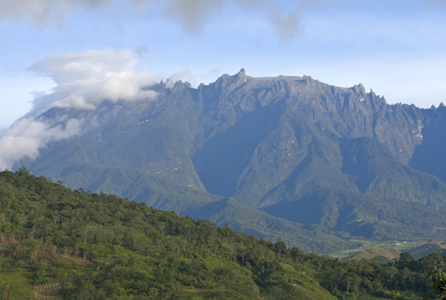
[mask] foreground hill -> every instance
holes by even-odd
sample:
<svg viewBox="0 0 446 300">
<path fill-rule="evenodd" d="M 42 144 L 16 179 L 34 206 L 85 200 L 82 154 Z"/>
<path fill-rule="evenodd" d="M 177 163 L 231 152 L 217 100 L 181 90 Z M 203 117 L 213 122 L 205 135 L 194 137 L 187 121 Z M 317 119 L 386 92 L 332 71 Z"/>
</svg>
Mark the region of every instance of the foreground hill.
<svg viewBox="0 0 446 300">
<path fill-rule="evenodd" d="M 71 190 L 42 178 L 36 178 L 22 171 L 15 174 L 6 171 L 0 174 L 0 201 L 1 205 L 0 256 L 1 270 L 16 270 L 21 280 L 17 281 L 10 277 L 11 291 L 17 293 L 26 289 L 26 285 L 40 285 L 53 282 L 64 282 L 64 299 L 181 299 L 197 297 L 235 299 L 279 299 L 334 299 L 328 292 L 321 288 L 314 278 L 302 274 L 301 269 L 288 264 L 294 262 L 293 258 L 303 253 L 297 248 L 289 252 L 283 242 L 275 244 L 235 232 L 227 227 L 218 227 L 205 220 L 195 222 L 190 218 L 179 217 L 176 213 L 160 211 L 110 195 L 89 193 Z M 8 282 L 8 276 L 1 279 Z"/>
<path fill-rule="evenodd" d="M 445 225 L 439 216 L 446 210 L 446 175 L 444 165 L 446 146 L 445 107 L 420 109 L 412 105 L 390 105 L 381 97 L 359 85 L 349 88 L 335 87 L 307 77 L 252 78 L 243 70 L 233 76 L 223 75 L 214 83 L 193 88 L 187 83 L 180 82 L 170 85 L 162 82 L 150 88 L 157 93 L 157 99 L 112 103 L 104 100 L 95 110 L 52 107 L 37 119 L 51 126 L 62 126 L 74 118 L 83 126 L 80 134 L 67 139 L 49 143 L 36 159 L 18 161 L 16 167 L 26 166 L 35 174 L 63 181 L 72 188 L 111 193 L 159 208 L 173 210 L 180 214 L 212 219 L 218 224 L 218 218 L 227 221 L 229 226 L 258 234 L 262 237 L 273 239 L 282 236 L 288 244 L 319 253 L 327 253 L 356 246 L 350 240 L 394 238 L 397 234 L 399 239 L 445 239 Z M 232 217 L 237 206 L 244 210 L 251 209 L 243 223 Z M 317 228 L 315 241 L 307 242 L 308 228 Z M 328 248 L 316 241 L 331 236 Z M 229 198 L 235 200 L 227 205 L 212 203 Z M 404 216 L 394 217 L 396 211 L 404 211 Z M 332 210 L 322 208 L 330 202 Z"/>
<path fill-rule="evenodd" d="M 15 174 L 7 171 L 0 174 L 0 295 L 8 294 L 10 299 L 120 299 L 389 299 L 398 291 L 407 299 L 418 299 L 431 293 L 432 281 L 436 279 L 437 271 L 446 268 L 445 258 L 438 253 L 433 253 L 416 261 L 408 254 L 403 254 L 391 264 L 382 264 L 375 260 L 369 263 L 365 261 L 344 261 L 328 257 L 305 253 L 297 248 L 288 248 L 282 240 L 274 243 L 236 232 L 226 226 L 218 227 L 209 221 L 180 217 L 176 213 L 161 211 L 111 195 L 93 193 L 70 189 L 41 177 L 36 178 L 23 169 Z"/>
</svg>

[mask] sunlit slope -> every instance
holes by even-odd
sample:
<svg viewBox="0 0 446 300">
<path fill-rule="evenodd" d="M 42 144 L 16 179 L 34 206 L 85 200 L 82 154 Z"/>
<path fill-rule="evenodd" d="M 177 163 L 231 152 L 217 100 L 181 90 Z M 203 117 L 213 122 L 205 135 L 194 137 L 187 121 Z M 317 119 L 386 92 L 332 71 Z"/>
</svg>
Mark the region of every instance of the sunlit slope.
<svg viewBox="0 0 446 300">
<path fill-rule="evenodd" d="M 0 221 L 0 270 L 8 270 L 0 275 L 0 281 L 12 284 L 10 297 L 30 298 L 32 287 L 64 285 L 61 293 L 64 299 L 83 299 L 87 297 L 98 299 L 124 299 L 136 298 L 181 299 L 201 297 L 211 297 L 229 299 L 336 299 L 330 293 L 321 287 L 315 277 L 313 267 L 303 270 L 297 258 L 303 255 L 302 251 L 296 248 L 291 252 L 282 241 L 276 244 L 238 233 L 227 227 L 219 227 L 206 220 L 197 221 L 179 216 L 173 212 L 166 212 L 150 208 L 146 205 L 105 194 L 96 194 L 69 189 L 42 177 L 36 178 L 23 170 L 14 174 L 8 171 L 0 173 Z"/>
</svg>

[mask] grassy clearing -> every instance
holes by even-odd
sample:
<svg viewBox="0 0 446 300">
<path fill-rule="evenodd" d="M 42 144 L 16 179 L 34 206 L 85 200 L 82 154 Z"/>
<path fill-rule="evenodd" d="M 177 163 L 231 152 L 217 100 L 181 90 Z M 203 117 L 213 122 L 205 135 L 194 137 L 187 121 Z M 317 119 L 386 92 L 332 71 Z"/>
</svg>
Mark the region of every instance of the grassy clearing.
<svg viewBox="0 0 446 300">
<path fill-rule="evenodd" d="M 180 293 L 181 294 L 175 295 L 173 299 L 195 300 L 214 299 L 238 299 L 242 300 L 248 298 L 245 298 L 241 295 L 239 295 L 233 291 L 221 290 L 185 290 Z"/>
<path fill-rule="evenodd" d="M 417 242 L 407 241 L 399 241 L 395 240 L 387 241 L 376 241 L 358 240 L 354 240 L 354 241 L 362 244 L 362 246 L 358 248 L 345 250 L 329 254 L 331 256 L 339 258 L 344 258 L 352 256 L 358 253 L 369 249 L 384 250 L 397 250 L 401 252 L 406 252 L 411 249 L 418 247 L 426 242 L 419 241 Z"/>
<path fill-rule="evenodd" d="M 5 291 L 6 283 L 10 283 L 9 300 L 25 300 L 32 299 L 32 291 L 31 274 L 27 270 L 21 269 L 16 269 L 12 270 L 0 270 L 0 296 L 3 298 Z M 5 260 L 1 256 L 0 259 Z"/>
<path fill-rule="evenodd" d="M 364 259 L 369 261 L 375 258 L 379 258 L 381 262 L 385 263 L 390 262 L 395 258 L 399 258 L 401 253 L 399 250 L 393 249 L 369 249 L 362 251 L 355 254 L 347 258 L 349 259 L 360 260 Z"/>
</svg>

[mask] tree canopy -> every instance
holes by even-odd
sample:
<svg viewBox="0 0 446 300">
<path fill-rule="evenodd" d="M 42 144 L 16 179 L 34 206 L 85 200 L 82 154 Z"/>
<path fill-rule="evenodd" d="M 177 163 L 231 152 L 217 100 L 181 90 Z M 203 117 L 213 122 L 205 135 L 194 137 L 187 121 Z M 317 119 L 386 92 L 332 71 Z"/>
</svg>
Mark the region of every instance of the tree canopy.
<svg viewBox="0 0 446 300">
<path fill-rule="evenodd" d="M 280 239 L 275 243 L 234 231 L 227 226 L 219 227 L 209 221 L 177 216 L 175 212 L 160 211 L 143 204 L 102 193 L 98 194 L 66 188 L 61 182 L 55 183 L 43 177 L 32 176 L 25 168 L 15 173 L 5 171 L 0 173 L 0 293 L 3 283 L 11 283 L 11 295 L 34 285 L 34 292 L 43 290 L 51 284 L 67 299 L 196 299 L 200 297 L 208 299 L 389 299 L 398 291 L 405 299 L 417 299 L 431 294 L 433 281 L 437 280 L 437 274 L 446 268 L 445 258 L 437 252 L 415 261 L 409 254 L 402 254 L 400 258 L 390 263 L 341 260 L 331 257 L 305 253 L 296 247 L 290 248 Z M 20 278 L 24 278 L 22 286 L 18 283 Z M 442 276 L 437 283 L 446 280 Z"/>
</svg>

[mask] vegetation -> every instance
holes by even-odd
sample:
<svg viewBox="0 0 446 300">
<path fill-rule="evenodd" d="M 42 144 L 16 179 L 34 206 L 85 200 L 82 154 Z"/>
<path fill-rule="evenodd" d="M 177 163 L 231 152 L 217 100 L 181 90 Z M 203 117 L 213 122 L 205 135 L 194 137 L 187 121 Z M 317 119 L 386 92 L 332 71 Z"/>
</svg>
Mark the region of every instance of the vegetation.
<svg viewBox="0 0 446 300">
<path fill-rule="evenodd" d="M 295 247 L 290 248 L 280 239 L 275 243 L 234 231 L 226 225 L 220 227 L 206 220 L 194 220 L 189 217 L 180 217 L 174 212 L 166 212 L 151 208 L 146 205 L 102 193 L 98 194 L 65 188 L 61 182 L 55 183 L 43 177 L 32 176 L 25 168 L 15 173 L 5 171 L 0 173 L 0 292 L 7 288 L 5 284 L 10 283 L 9 299 L 30 299 L 35 295 L 50 295 L 56 298 L 62 295 L 64 299 L 381 299 L 389 299 L 397 292 L 405 299 L 418 299 L 432 294 L 432 283 L 440 272 L 446 269 L 446 259 L 440 253 L 434 253 L 415 261 L 410 254 L 404 253 L 390 263 L 344 260 L 304 252 Z"/>
<path fill-rule="evenodd" d="M 207 298 L 256 299 L 260 297 L 290 299 L 328 299 L 332 296 L 320 287 L 314 277 L 304 275 L 301 269 L 289 264 L 293 262 L 292 256 L 302 253 L 296 248 L 290 253 L 284 242 L 274 243 L 236 232 L 228 227 L 218 227 L 208 221 L 179 217 L 175 212 L 164 212 L 111 195 L 97 194 L 65 188 L 61 183 L 54 183 L 44 178 L 31 176 L 25 169 L 14 174 L 7 171 L 1 173 L 0 180 L 1 212 L 0 216 L 1 256 L 0 267 L 3 272 L 5 283 L 11 283 L 11 292 L 17 288 L 11 276 L 25 271 L 24 278 L 29 278 L 28 288 L 30 297 L 33 286 L 63 281 L 65 299 L 177 299 L 199 296 Z"/>
<path fill-rule="evenodd" d="M 321 226 L 309 225 L 305 225 L 287 220 L 282 218 L 274 217 L 262 211 L 246 206 L 231 198 L 227 198 L 219 201 L 212 202 L 200 208 L 187 210 L 185 212 L 189 215 L 195 218 L 208 219 L 221 226 L 226 223 L 236 231 L 240 231 L 270 240 L 277 240 L 280 236 L 290 246 L 295 246 L 306 252 L 325 253 L 331 253 L 359 247 L 363 244 L 363 241 L 353 241 L 348 233 L 329 230 Z"/>
</svg>

